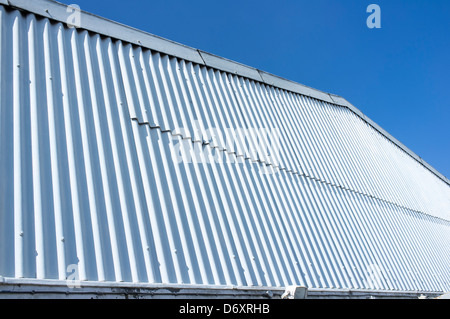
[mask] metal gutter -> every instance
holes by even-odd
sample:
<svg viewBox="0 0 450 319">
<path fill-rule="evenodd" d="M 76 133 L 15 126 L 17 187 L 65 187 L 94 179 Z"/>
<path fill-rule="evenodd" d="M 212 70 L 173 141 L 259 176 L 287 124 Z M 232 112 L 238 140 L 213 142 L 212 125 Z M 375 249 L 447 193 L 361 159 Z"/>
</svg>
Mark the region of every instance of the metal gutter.
<svg viewBox="0 0 450 319">
<path fill-rule="evenodd" d="M 427 292 L 426 293 L 418 291 L 413 292 L 409 291 L 402 291 L 388 292 L 372 290 L 343 289 L 342 289 L 308 289 L 308 298 L 311 299 L 378 299 L 417 299 L 422 297 L 430 298 L 434 298 L 442 294 L 438 292 L 433 293 Z"/>
<path fill-rule="evenodd" d="M 239 63 L 169 40 L 151 34 L 104 18 L 81 10 L 80 28 L 107 36 L 150 49 L 202 65 L 246 77 L 253 80 L 330 103 L 348 108 L 384 136 L 450 186 L 450 180 L 440 173 L 416 154 L 383 129 L 354 106 L 343 97 L 318 90 Z M 67 10 L 69 6 L 52 0 L 0 0 L 0 4 L 23 10 L 54 20 L 66 23 L 69 15 Z"/>
<path fill-rule="evenodd" d="M 0 298 L 14 298 L 18 295 L 27 298 L 101 298 L 129 298 L 149 299 L 156 298 L 172 299 L 177 298 L 217 298 L 222 299 L 226 298 L 265 299 L 280 299 L 285 289 L 278 287 L 255 287 L 200 285 L 162 284 L 121 283 L 113 282 L 75 282 L 59 280 L 21 279 L 0 277 Z M 395 299 L 416 299 L 422 296 L 432 298 L 442 294 L 441 292 L 401 291 L 387 291 L 360 289 L 324 289 L 310 288 L 307 295 L 307 299 L 380 299 L 384 298 Z"/>
<path fill-rule="evenodd" d="M 226 299 L 230 298 L 237 299 L 241 298 L 250 299 L 279 299 L 284 292 L 284 288 L 274 287 L 249 287 L 227 286 L 201 285 L 165 284 L 151 284 L 129 283 L 107 282 L 92 282 L 84 281 L 76 282 L 60 280 L 52 280 L 3 278 L 0 282 L 0 299 L 9 298 L 16 298 L 18 294 L 23 298 L 74 298 L 97 299 L 101 298 L 114 299 L 151 299 L 198 298 L 215 298 Z"/>
</svg>

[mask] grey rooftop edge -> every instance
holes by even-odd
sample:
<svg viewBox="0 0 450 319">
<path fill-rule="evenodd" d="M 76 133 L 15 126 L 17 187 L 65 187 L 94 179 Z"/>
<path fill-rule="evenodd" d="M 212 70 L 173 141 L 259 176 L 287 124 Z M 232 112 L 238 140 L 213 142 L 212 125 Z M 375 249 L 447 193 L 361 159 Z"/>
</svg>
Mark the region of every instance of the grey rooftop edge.
<svg viewBox="0 0 450 319">
<path fill-rule="evenodd" d="M 392 142 L 450 186 L 450 180 L 443 175 L 360 111 L 343 97 L 318 90 L 239 63 L 169 40 L 151 34 L 95 15 L 81 10 L 80 28 L 106 36 L 140 46 L 202 65 L 241 76 L 282 89 L 314 98 L 329 103 L 347 108 Z M 28 12 L 57 21 L 65 23 L 72 12 L 70 6 L 51 0 L 0 0 L 0 4 Z"/>
<path fill-rule="evenodd" d="M 255 287 L 177 284 L 152 284 L 116 282 L 94 282 L 84 281 L 74 282 L 51 279 L 22 279 L 0 277 L 0 299 L 15 299 L 18 295 L 25 296 L 31 296 L 39 298 L 71 299 L 81 295 L 85 298 L 138 298 L 142 299 L 153 298 L 190 298 L 195 297 L 220 299 L 224 298 L 243 299 L 253 298 L 258 299 L 280 299 L 286 288 L 276 287 Z M 417 299 L 420 295 L 431 299 L 440 296 L 443 292 L 401 291 L 382 291 L 362 289 L 340 289 L 318 288 L 308 288 L 306 298 L 311 299 L 349 298 L 362 299 Z M 71 285 L 75 285 L 78 289 L 73 289 Z"/>
</svg>

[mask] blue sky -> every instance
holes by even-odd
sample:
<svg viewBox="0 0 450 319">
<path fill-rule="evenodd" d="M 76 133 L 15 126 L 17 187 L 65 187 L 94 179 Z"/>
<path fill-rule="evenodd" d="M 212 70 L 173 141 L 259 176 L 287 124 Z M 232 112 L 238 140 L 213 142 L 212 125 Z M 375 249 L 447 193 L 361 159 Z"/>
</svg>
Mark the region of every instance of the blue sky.
<svg viewBox="0 0 450 319">
<path fill-rule="evenodd" d="M 184 1 L 166 0 L 162 1 L 112 0 L 105 1 L 79 0 L 58 0 L 67 4 L 78 4 L 81 9 L 124 24 L 236 61 L 321 90 L 343 96 L 374 121 L 444 175 L 450 179 L 450 0 L 370 0 L 346 0 L 234 1 L 194 0 Z M 366 24 L 368 4 L 379 4 L 381 11 L 381 29 L 369 29 Z"/>
</svg>

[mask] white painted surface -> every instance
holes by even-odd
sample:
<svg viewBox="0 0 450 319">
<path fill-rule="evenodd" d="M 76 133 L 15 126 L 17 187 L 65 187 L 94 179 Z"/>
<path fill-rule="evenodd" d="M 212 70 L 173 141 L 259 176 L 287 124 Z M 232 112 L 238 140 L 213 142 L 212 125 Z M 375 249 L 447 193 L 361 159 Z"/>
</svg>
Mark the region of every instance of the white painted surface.
<svg viewBox="0 0 450 319">
<path fill-rule="evenodd" d="M 69 29 L 59 23 L 0 6 L 1 41 L 0 76 L 0 277 L 67 280 L 67 267 L 77 263 L 80 280 L 94 281 L 253 287 L 301 285 L 309 288 L 372 289 L 387 291 L 448 291 L 450 287 L 450 186 L 347 107 L 331 103 L 339 98 L 328 95 L 329 103 L 235 74 L 229 73 L 80 29 Z M 249 152 L 237 145 L 229 147 L 219 138 L 213 138 L 204 146 L 196 136 L 196 122 L 201 128 L 234 129 L 276 128 L 281 131 L 279 163 L 266 154 Z M 241 161 L 233 164 L 175 162 L 171 153 L 175 145 L 202 151 L 202 155 L 218 154 L 228 161 Z M 249 144 L 256 144 L 254 137 L 249 136 Z"/>
</svg>

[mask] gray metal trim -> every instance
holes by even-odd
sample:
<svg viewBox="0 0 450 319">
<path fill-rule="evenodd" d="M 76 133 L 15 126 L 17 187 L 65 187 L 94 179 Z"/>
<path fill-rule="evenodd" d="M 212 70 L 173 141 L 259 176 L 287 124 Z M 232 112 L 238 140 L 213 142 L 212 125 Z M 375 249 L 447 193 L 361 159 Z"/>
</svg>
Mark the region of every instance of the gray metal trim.
<svg viewBox="0 0 450 319">
<path fill-rule="evenodd" d="M 429 170 L 439 178 L 449 185 L 450 185 L 450 180 L 448 179 L 420 157 L 398 140 L 394 137 L 372 120 L 365 115 L 358 109 L 345 99 L 341 98 L 347 103 L 346 107 L 348 108 L 357 115 L 370 125 L 381 134 L 384 136 L 417 161 Z"/>
<path fill-rule="evenodd" d="M 363 290 L 341 289 L 308 289 L 308 299 L 416 299 L 425 297 L 426 298 L 435 298 L 443 294 L 438 292 L 434 293 L 427 292 L 425 293 L 418 291 L 393 291 L 388 292 L 373 290 Z"/>
<path fill-rule="evenodd" d="M 284 292 L 284 288 L 270 287 L 245 287 L 223 286 L 189 285 L 157 284 L 121 283 L 115 282 L 92 282 L 84 281 L 74 284 L 68 281 L 54 280 L 26 279 L 3 278 L 0 282 L 0 299 L 15 298 L 81 298 L 123 299 L 125 298 L 150 299 L 193 298 L 229 298 L 238 299 L 242 298 L 249 299 L 279 299 Z M 76 287 L 71 288 L 68 284 L 72 284 Z"/>
<path fill-rule="evenodd" d="M 204 64 L 197 50 L 193 48 L 133 28 L 101 17 L 81 10 L 80 24 L 80 28 L 134 44 L 191 61 L 200 64 Z M 67 5 L 51 0 L 8 0 L 10 1 L 1 0 L 11 7 L 24 10 L 59 22 L 66 23 L 70 13 L 67 12 Z"/>
<path fill-rule="evenodd" d="M 301 84 L 294 82 L 260 70 L 261 77 L 263 78 L 263 82 L 269 85 L 281 88 L 292 92 L 297 93 L 311 97 L 320 100 L 330 103 L 337 104 L 330 98 L 329 94 L 316 89 L 311 88 Z"/>
<path fill-rule="evenodd" d="M 220 57 L 213 54 L 198 50 L 199 54 L 200 54 L 204 61 L 206 66 L 224 71 L 230 73 L 249 78 L 255 80 L 259 82 L 264 82 L 260 75 L 257 69 Z"/>
<path fill-rule="evenodd" d="M 450 186 L 450 180 L 443 175 L 373 121 L 365 115 L 343 97 L 318 90 L 242 64 L 154 35 L 104 18 L 81 10 L 80 28 L 140 46 L 209 67 L 239 75 L 263 83 L 330 103 L 348 108 L 383 135 Z M 0 0 L 0 4 L 27 11 L 59 22 L 66 23 L 68 16 L 67 5 L 51 0 Z"/>
<path fill-rule="evenodd" d="M 0 299 L 15 298 L 87 298 L 119 299 L 128 298 L 157 299 L 186 298 L 232 298 L 237 299 L 241 298 L 250 299 L 280 299 L 285 289 L 277 287 L 248 287 L 226 286 L 184 285 L 148 284 L 105 282 L 79 282 L 79 287 L 69 288 L 68 281 L 54 280 L 26 279 L 4 278 L 0 277 Z M 341 289 L 318 289 L 310 288 L 307 295 L 307 299 L 379 299 L 383 298 L 400 299 L 416 299 L 422 296 L 429 298 L 434 298 L 442 294 L 442 292 L 396 291 Z"/>
</svg>

